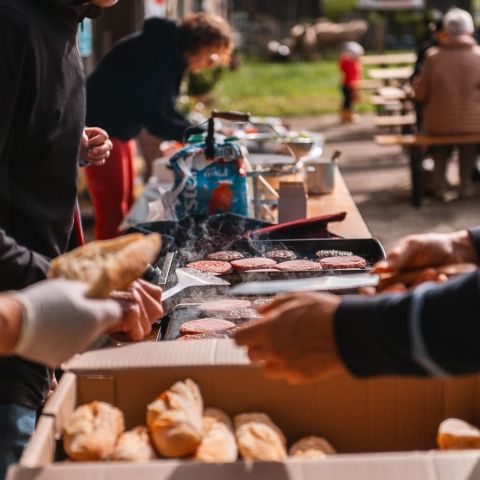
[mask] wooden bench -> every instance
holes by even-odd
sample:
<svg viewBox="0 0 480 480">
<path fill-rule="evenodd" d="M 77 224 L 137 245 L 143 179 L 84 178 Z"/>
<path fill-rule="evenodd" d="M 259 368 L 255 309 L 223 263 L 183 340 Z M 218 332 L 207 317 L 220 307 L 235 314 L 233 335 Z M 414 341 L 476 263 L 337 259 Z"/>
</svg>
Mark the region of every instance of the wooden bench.
<svg viewBox="0 0 480 480">
<path fill-rule="evenodd" d="M 422 163 L 424 154 L 423 149 L 430 146 L 470 144 L 480 144 L 480 134 L 464 135 L 449 135 L 442 136 L 403 134 L 391 135 L 376 135 L 374 138 L 376 144 L 380 146 L 393 146 L 397 145 L 409 150 L 412 190 L 412 202 L 415 207 L 421 207 L 422 191 L 421 183 L 422 179 Z"/>
<path fill-rule="evenodd" d="M 387 65 L 414 64 L 418 56 L 413 52 L 405 52 L 407 53 L 390 54 L 364 55 L 360 58 L 363 65 L 380 65 L 378 66 Z"/>
<path fill-rule="evenodd" d="M 382 97 L 389 100 L 404 100 L 408 98 L 407 92 L 404 89 L 396 87 L 381 87 L 377 89 L 377 94 Z"/>
<path fill-rule="evenodd" d="M 386 68 L 372 69 L 367 72 L 370 78 L 374 80 L 378 80 L 383 81 L 386 85 L 391 84 L 397 81 L 401 83 L 403 81 L 408 80 L 411 76 L 413 72 L 413 67 L 402 67 L 400 68 Z"/>
<path fill-rule="evenodd" d="M 360 79 L 358 83 L 358 88 L 362 90 L 370 90 L 375 91 L 383 86 L 383 82 L 382 82 L 378 80 L 366 79 Z"/>
<path fill-rule="evenodd" d="M 380 127 L 406 127 L 411 126 L 416 124 L 416 117 L 415 113 L 407 113 L 409 114 L 402 115 L 376 116 L 374 119 L 375 126 Z"/>
</svg>

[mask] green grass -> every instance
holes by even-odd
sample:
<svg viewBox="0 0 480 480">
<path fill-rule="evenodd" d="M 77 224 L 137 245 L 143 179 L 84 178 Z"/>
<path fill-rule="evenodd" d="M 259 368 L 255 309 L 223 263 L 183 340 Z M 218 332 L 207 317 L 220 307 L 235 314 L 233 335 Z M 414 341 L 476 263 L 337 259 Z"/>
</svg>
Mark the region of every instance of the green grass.
<svg viewBox="0 0 480 480">
<path fill-rule="evenodd" d="M 336 60 L 324 60 L 316 62 L 270 63 L 249 60 L 245 62 L 239 70 L 225 73 L 214 92 L 215 109 L 245 111 L 258 115 L 281 116 L 291 116 L 310 115 L 337 112 L 341 101 L 340 78 Z M 369 108 L 367 104 L 359 104 L 357 111 L 363 111 Z"/>
</svg>

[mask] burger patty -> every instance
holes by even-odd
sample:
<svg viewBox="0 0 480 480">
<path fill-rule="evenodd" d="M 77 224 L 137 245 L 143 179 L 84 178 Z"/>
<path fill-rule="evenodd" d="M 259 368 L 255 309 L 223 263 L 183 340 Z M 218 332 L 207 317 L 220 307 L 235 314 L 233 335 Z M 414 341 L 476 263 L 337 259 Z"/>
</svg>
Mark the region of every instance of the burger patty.
<svg viewBox="0 0 480 480">
<path fill-rule="evenodd" d="M 223 315 L 223 319 L 235 322 L 240 322 L 252 320 L 256 320 L 261 318 L 261 316 L 255 308 L 244 308 L 240 309 L 236 309 L 229 312 Z"/>
<path fill-rule="evenodd" d="M 230 263 L 222 261 L 205 260 L 202 260 L 190 263 L 185 266 L 188 268 L 194 269 L 202 272 L 207 273 L 214 275 L 223 275 L 228 273 L 232 270 Z"/>
<path fill-rule="evenodd" d="M 268 258 L 277 261 L 282 261 L 295 260 L 297 257 L 295 253 L 293 251 L 284 249 L 275 249 L 277 250 L 272 250 L 265 253 L 265 258 Z"/>
<path fill-rule="evenodd" d="M 322 270 L 322 266 L 320 263 L 308 260 L 294 260 L 290 261 L 284 262 L 277 264 L 275 268 L 281 271 L 289 272 L 308 271 L 317 271 Z"/>
<path fill-rule="evenodd" d="M 244 259 L 244 255 L 239 252 L 235 251 L 228 250 L 226 251 L 221 251 L 215 252 L 208 254 L 206 258 L 209 260 L 218 261 L 230 262 L 234 260 Z"/>
<path fill-rule="evenodd" d="M 361 269 L 366 268 L 367 264 L 365 259 L 358 256 L 353 255 L 351 256 L 337 256 L 324 258 L 319 260 L 319 264 L 320 263 L 324 269 Z"/>
<path fill-rule="evenodd" d="M 270 269 L 275 267 L 277 263 L 273 260 L 268 258 L 253 257 L 255 258 L 251 258 L 236 260 L 232 261 L 231 264 L 235 270 L 240 272 L 244 272 L 252 270 L 265 269 Z"/>
<path fill-rule="evenodd" d="M 202 303 L 197 308 L 203 313 L 210 315 L 220 315 L 227 314 L 233 310 L 245 309 L 251 307 L 251 302 L 247 300 L 231 299 L 224 299 L 220 300 L 216 300 Z"/>
<path fill-rule="evenodd" d="M 273 302 L 274 299 L 273 298 L 261 297 L 262 298 L 258 298 L 252 302 L 253 306 L 256 307 L 264 306 L 269 305 Z"/>
<path fill-rule="evenodd" d="M 186 341 L 191 340 L 214 339 L 221 339 L 228 338 L 228 335 L 224 333 L 219 333 L 212 332 L 208 333 L 190 334 L 179 336 L 177 339 L 178 340 Z"/>
<path fill-rule="evenodd" d="M 180 335 L 195 334 L 200 334 L 214 332 L 219 332 L 236 326 L 233 322 L 217 318 L 204 318 L 202 319 L 197 319 L 188 321 L 182 324 L 179 330 Z"/>
<path fill-rule="evenodd" d="M 316 256 L 320 258 L 335 257 L 349 256 L 353 256 L 353 253 L 349 251 L 344 251 L 331 249 L 329 250 L 320 250 L 316 252 Z"/>
</svg>

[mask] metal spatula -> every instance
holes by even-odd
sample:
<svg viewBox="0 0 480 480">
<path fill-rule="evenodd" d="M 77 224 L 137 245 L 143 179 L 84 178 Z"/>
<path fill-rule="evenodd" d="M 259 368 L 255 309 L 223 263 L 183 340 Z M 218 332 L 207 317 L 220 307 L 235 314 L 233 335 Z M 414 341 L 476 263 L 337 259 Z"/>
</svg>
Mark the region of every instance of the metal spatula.
<svg viewBox="0 0 480 480">
<path fill-rule="evenodd" d="M 320 277 L 271 281 L 259 281 L 243 283 L 234 287 L 230 292 L 234 295 L 240 296 L 261 295 L 271 295 L 279 293 L 301 292 L 324 291 L 347 290 L 353 290 L 362 287 L 376 286 L 379 281 L 379 276 L 367 273 L 359 273 L 357 274 L 352 274 L 332 275 Z"/>
<path fill-rule="evenodd" d="M 162 293 L 162 301 L 165 301 L 187 288 L 190 287 L 213 286 L 227 286 L 231 284 L 227 281 L 219 278 L 213 275 L 207 274 L 193 269 L 183 268 L 177 268 L 176 271 L 178 282 L 175 286 Z"/>
</svg>

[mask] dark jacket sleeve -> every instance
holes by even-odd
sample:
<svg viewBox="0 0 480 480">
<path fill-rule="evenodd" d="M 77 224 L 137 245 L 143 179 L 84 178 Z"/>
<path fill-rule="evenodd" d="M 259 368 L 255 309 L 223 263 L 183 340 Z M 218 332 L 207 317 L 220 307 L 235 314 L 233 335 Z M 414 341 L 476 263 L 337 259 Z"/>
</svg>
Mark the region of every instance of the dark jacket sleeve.
<svg viewBox="0 0 480 480">
<path fill-rule="evenodd" d="M 480 334 L 480 323 L 478 319 L 480 308 L 480 270 L 477 271 L 440 285 L 431 285 L 425 291 L 419 308 L 418 329 L 412 321 L 413 306 L 418 299 L 415 290 L 404 294 L 379 296 L 370 298 L 360 297 L 345 298 L 338 309 L 334 318 L 336 340 L 340 355 L 348 369 L 355 375 L 363 377 L 382 375 L 432 375 L 432 371 L 425 367 L 426 362 L 419 360 L 419 353 L 415 348 L 414 335 L 420 335 L 425 348 L 421 354 L 427 357 L 428 362 L 447 374 L 460 374 L 480 371 L 480 349 L 478 345 Z"/>
<path fill-rule="evenodd" d="M 469 235 L 475 249 L 477 253 L 477 256 L 480 260 L 480 227 L 476 227 L 468 230 Z"/>
<path fill-rule="evenodd" d="M 0 48 L 0 189 L 0 209 L 2 203 L 8 200 L 8 144 L 15 118 L 18 99 L 22 94 L 19 90 L 20 80 L 23 74 L 24 66 L 28 60 L 28 28 L 24 20 L 20 17 L 19 13 L 7 7 L 0 7 L 0 30 L 2 34 L 2 41 L 5 48 Z M 29 250 L 17 244 L 14 239 L 8 236 L 4 230 L 0 229 L 0 290 L 13 287 L 20 288 L 44 278 L 48 267 L 48 260 L 44 257 Z"/>
<path fill-rule="evenodd" d="M 175 109 L 176 96 L 174 91 L 169 95 L 165 95 L 159 107 L 146 121 L 146 127 L 149 133 L 165 140 L 176 140 L 180 142 L 184 141 L 184 136 L 186 129 L 190 127 L 191 123 Z"/>
</svg>

